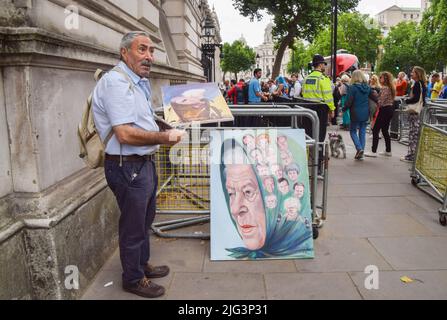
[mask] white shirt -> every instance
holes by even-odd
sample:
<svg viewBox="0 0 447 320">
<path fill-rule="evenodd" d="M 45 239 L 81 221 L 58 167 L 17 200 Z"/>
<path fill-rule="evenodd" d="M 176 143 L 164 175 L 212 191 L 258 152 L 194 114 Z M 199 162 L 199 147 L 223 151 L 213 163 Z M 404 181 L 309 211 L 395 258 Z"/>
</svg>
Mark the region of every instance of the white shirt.
<svg viewBox="0 0 447 320">
<path fill-rule="evenodd" d="M 291 89 L 290 96 L 296 98 L 300 98 L 301 93 L 302 89 L 302 87 L 299 81 L 296 81 L 294 85 Z"/>
</svg>

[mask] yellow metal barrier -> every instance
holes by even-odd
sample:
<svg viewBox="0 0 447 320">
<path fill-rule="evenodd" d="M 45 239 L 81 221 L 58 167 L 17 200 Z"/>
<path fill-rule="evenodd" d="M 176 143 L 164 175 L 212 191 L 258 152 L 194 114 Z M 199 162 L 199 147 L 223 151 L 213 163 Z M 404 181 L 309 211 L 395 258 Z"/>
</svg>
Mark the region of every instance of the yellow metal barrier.
<svg viewBox="0 0 447 320">
<path fill-rule="evenodd" d="M 163 213 L 186 213 L 190 214 L 199 213 L 208 213 L 210 209 L 210 176 L 208 163 L 202 161 L 208 158 L 200 156 L 207 151 L 207 141 L 203 139 L 202 143 L 196 145 L 188 143 L 177 145 L 174 150 L 168 147 L 161 147 L 156 157 L 157 172 L 159 177 L 157 200 L 157 211 Z M 179 161 L 172 161 L 173 158 Z"/>
<path fill-rule="evenodd" d="M 447 135 L 444 134 L 430 127 L 424 126 L 421 131 L 419 147 L 417 154 L 416 164 L 416 168 L 440 193 L 445 195 L 447 188 Z"/>
</svg>

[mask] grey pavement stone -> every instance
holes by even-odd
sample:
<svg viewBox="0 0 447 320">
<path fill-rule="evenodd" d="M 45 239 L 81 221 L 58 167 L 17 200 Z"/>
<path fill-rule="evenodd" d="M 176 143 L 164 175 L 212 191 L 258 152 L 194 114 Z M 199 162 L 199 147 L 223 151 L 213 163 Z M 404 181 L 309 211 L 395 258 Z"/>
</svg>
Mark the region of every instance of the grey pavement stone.
<svg viewBox="0 0 447 320">
<path fill-rule="evenodd" d="M 208 248 L 206 255 L 204 265 L 204 272 L 209 273 L 223 272 L 239 274 L 237 273 L 257 273 L 262 274 L 272 272 L 285 272 L 283 273 L 297 272 L 294 262 L 294 260 L 272 260 L 250 261 L 210 261 L 210 252 Z"/>
<path fill-rule="evenodd" d="M 153 236 L 151 239 L 151 263 L 157 265 L 168 265 L 173 272 L 201 272 L 203 267 L 203 263 L 205 255 L 206 245 L 205 241 L 194 239 L 163 239 Z"/>
<path fill-rule="evenodd" d="M 329 217 L 320 233 L 322 239 L 332 238 L 357 238 L 380 237 L 429 236 L 433 234 L 428 229 L 408 215 L 404 214 L 386 215 L 372 215 L 363 214 L 359 215 L 338 215 L 334 217 Z"/>
<path fill-rule="evenodd" d="M 435 213 L 437 214 L 439 209 L 442 207 L 442 204 L 431 197 L 418 190 L 419 194 L 417 195 L 411 196 L 407 196 L 406 199 L 411 202 L 416 204 L 420 207 L 424 209 L 424 212 L 429 213 Z"/>
<path fill-rule="evenodd" d="M 270 300 L 316 300 L 337 299 L 356 300 L 361 299 L 361 297 L 347 273 L 309 273 L 307 274 L 269 274 L 265 275 L 267 298 Z"/>
<path fill-rule="evenodd" d="M 446 247 L 447 241 L 446 237 L 401 237 L 399 238 L 373 238 L 369 239 L 372 244 L 388 262 L 396 270 L 447 270 L 447 252 Z"/>
<path fill-rule="evenodd" d="M 240 300 L 261 300 L 266 299 L 264 279 L 261 274 L 227 273 L 176 273 L 166 299 L 175 300 L 180 300 L 184 299 L 189 300 L 227 300 L 231 299 Z"/>
<path fill-rule="evenodd" d="M 439 214 L 436 212 L 431 212 L 426 214 L 414 213 L 409 214 L 409 215 L 423 225 L 432 232 L 433 235 L 447 237 L 447 228 L 443 226 L 439 223 Z"/>
<path fill-rule="evenodd" d="M 396 214 L 404 214 L 409 213 L 422 212 L 426 210 L 409 201 L 405 198 L 399 197 L 351 197 L 349 198 L 343 198 L 344 201 L 348 209 L 348 214 L 372 214 L 376 215 L 389 214 L 389 215 Z"/>
<path fill-rule="evenodd" d="M 365 184 L 339 185 L 331 188 L 331 196 L 358 197 L 367 197 L 371 196 L 382 197 L 410 196 L 415 195 L 419 195 L 420 191 L 415 188 L 410 184 L 399 184 L 393 183 L 375 184 L 371 184 L 363 183 Z"/>
<path fill-rule="evenodd" d="M 349 213 L 348 208 L 348 206 L 344 198 L 340 197 L 336 197 L 328 196 L 327 211 L 328 209 L 328 216 L 340 214 L 345 214 Z"/>
<path fill-rule="evenodd" d="M 124 291 L 122 288 L 121 271 L 119 270 L 112 270 L 105 268 L 97 275 L 97 277 L 87 290 L 84 295 L 82 299 L 85 300 L 145 300 L 147 299 Z M 158 279 L 153 279 L 154 282 L 165 287 L 168 291 L 170 285 L 173 278 L 173 273 L 164 278 Z M 154 300 L 161 300 L 166 299 L 166 293 L 165 295 Z M 103 287 L 110 282 L 114 282 L 111 286 Z"/>
<path fill-rule="evenodd" d="M 352 273 L 350 274 L 357 287 L 364 299 L 371 300 L 387 299 L 404 300 L 436 300 L 440 299 L 445 300 L 447 299 L 447 271 L 413 271 L 409 272 L 389 271 L 383 271 L 379 273 L 379 290 L 367 290 L 364 285 L 365 277 L 365 273 Z M 406 276 L 417 280 L 411 283 L 405 284 L 399 279 L 404 276 Z"/>
<path fill-rule="evenodd" d="M 295 264 L 300 272 L 336 272 L 359 271 L 364 271 L 367 266 L 372 265 L 376 265 L 381 270 L 392 270 L 391 266 L 383 259 L 372 245 L 365 239 L 322 239 L 315 241 L 315 249 L 316 257 L 312 260 L 295 260 Z"/>
</svg>

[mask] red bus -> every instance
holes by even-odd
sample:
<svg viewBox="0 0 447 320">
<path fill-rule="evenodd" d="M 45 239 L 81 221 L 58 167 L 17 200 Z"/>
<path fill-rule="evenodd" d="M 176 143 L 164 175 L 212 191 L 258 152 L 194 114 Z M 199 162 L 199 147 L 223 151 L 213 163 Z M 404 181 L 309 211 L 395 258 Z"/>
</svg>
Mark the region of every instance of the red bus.
<svg viewBox="0 0 447 320">
<path fill-rule="evenodd" d="M 336 77 L 339 77 L 341 73 L 345 72 L 349 72 L 350 73 L 355 70 L 359 69 L 359 62 L 358 58 L 354 55 L 346 53 L 338 53 L 337 56 L 337 60 Z M 330 57 L 325 57 L 325 61 L 327 62 L 326 75 L 331 76 L 332 76 L 332 56 L 328 56 Z"/>
</svg>

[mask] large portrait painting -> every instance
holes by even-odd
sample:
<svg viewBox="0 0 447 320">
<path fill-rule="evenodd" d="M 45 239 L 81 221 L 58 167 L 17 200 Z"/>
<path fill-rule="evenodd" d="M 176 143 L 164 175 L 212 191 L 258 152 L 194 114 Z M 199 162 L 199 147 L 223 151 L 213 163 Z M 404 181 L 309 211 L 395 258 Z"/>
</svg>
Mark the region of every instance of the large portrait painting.
<svg viewBox="0 0 447 320">
<path fill-rule="evenodd" d="M 224 98 L 217 85 L 213 83 L 196 83 L 192 84 L 173 86 L 168 86 L 162 87 L 162 92 L 165 120 L 174 127 L 189 124 L 193 122 L 198 122 L 203 124 L 208 123 L 213 123 L 229 121 L 233 121 L 234 118 Z"/>
<path fill-rule="evenodd" d="M 261 130 L 213 130 L 211 134 L 211 260 L 246 260 L 269 259 L 305 259 L 314 257 L 308 166 L 304 130 L 298 129 L 263 129 Z"/>
</svg>

